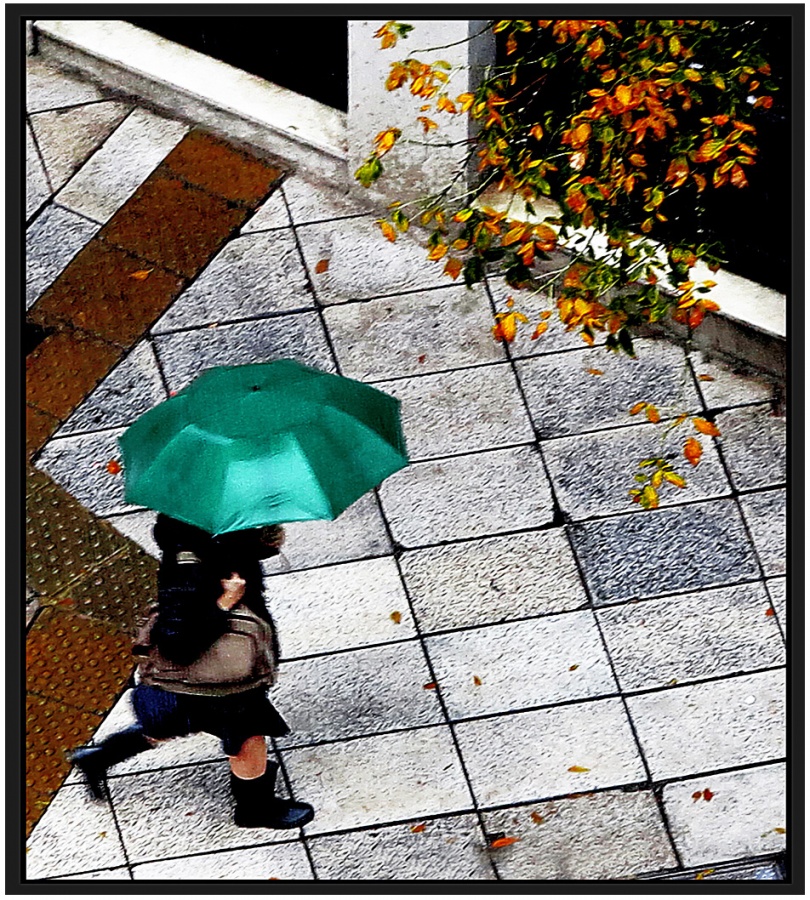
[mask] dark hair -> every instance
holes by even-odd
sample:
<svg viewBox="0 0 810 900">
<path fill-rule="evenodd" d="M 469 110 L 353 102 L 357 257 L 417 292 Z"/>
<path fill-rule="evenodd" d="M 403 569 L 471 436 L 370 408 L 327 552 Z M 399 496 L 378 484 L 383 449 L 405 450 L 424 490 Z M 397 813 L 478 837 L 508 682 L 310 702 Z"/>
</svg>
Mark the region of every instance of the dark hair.
<svg viewBox="0 0 810 900">
<path fill-rule="evenodd" d="M 164 554 L 174 554 L 181 550 L 189 550 L 199 555 L 211 549 L 213 540 L 213 535 L 197 527 L 170 517 L 159 512 L 153 531 L 154 538 L 159 547 Z"/>
</svg>

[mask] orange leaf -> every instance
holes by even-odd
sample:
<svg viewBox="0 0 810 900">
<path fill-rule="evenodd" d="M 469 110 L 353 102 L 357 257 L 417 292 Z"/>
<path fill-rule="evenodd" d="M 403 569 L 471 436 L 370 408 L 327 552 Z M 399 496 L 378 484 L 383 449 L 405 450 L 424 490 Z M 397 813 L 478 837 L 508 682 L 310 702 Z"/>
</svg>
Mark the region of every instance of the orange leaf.
<svg viewBox="0 0 810 900">
<path fill-rule="evenodd" d="M 598 369 L 594 368 L 590 368 L 586 371 L 590 374 L 596 376 L 600 376 L 604 374 L 603 370 Z"/>
<path fill-rule="evenodd" d="M 536 328 L 531 336 L 531 340 L 536 340 L 543 334 L 547 331 L 548 327 L 548 321 L 541 321 Z"/>
<path fill-rule="evenodd" d="M 568 768 L 568 772 L 579 773 L 589 772 L 591 768 L 584 767 L 577 765 L 575 765 Z"/>
<path fill-rule="evenodd" d="M 698 377 L 700 381 L 709 382 L 711 382 L 715 380 L 714 376 L 713 376 L 706 374 L 700 374 Z"/>
<path fill-rule="evenodd" d="M 696 306 L 689 311 L 687 322 L 690 328 L 694 329 L 698 327 L 703 320 L 705 315 L 703 307 L 699 306 Z"/>
<path fill-rule="evenodd" d="M 660 422 L 660 414 L 655 406 L 651 404 L 647 404 L 646 409 L 646 415 L 649 421 L 656 424 Z"/>
<path fill-rule="evenodd" d="M 701 799 L 702 794 L 701 791 L 696 791 L 691 795 L 693 800 L 693 801 L 697 801 Z"/>
<path fill-rule="evenodd" d="M 647 405 L 647 402 L 640 401 L 633 406 L 629 411 L 629 415 L 635 415 L 644 410 Z"/>
<path fill-rule="evenodd" d="M 410 830 L 414 833 L 421 833 L 425 831 L 426 827 L 425 823 L 420 823 L 420 824 L 412 826 Z"/>
<path fill-rule="evenodd" d="M 119 474 L 122 470 L 121 465 L 115 460 L 111 460 L 107 463 L 106 468 L 107 472 L 114 475 Z"/>
<path fill-rule="evenodd" d="M 579 668 L 579 664 L 574 664 L 569 667 L 569 671 L 574 671 Z"/>
<path fill-rule="evenodd" d="M 377 156 L 381 157 L 391 149 L 396 141 L 401 136 L 401 129 L 394 128 L 379 132 L 374 139 L 374 143 L 376 148 Z"/>
<path fill-rule="evenodd" d="M 697 431 L 703 434 L 714 436 L 720 436 L 721 432 L 714 423 L 702 418 L 693 418 L 693 423 Z"/>
<path fill-rule="evenodd" d="M 400 611 L 395 611 L 391 613 L 390 617 L 393 622 L 400 625 L 402 617 Z"/>
<path fill-rule="evenodd" d="M 458 278 L 463 266 L 461 260 L 453 257 L 448 259 L 443 271 L 454 280 Z"/>
<path fill-rule="evenodd" d="M 323 274 L 328 270 L 330 262 L 328 259 L 323 259 L 317 262 L 315 269 L 316 274 Z"/>
<path fill-rule="evenodd" d="M 481 686 L 482 682 L 480 678 L 476 675 L 474 675 L 473 678 L 474 684 L 477 686 Z"/>
<path fill-rule="evenodd" d="M 536 123 L 529 131 L 529 135 L 539 141 L 542 139 L 544 132 L 542 126 Z"/>
<path fill-rule="evenodd" d="M 424 116 L 420 116 L 416 118 L 422 125 L 424 133 L 427 134 L 430 130 L 438 128 L 438 124 L 434 121 Z"/>
<path fill-rule="evenodd" d="M 531 819 L 537 824 L 541 824 L 546 820 L 543 816 L 536 812 L 531 812 Z"/>
<path fill-rule="evenodd" d="M 456 102 L 460 105 L 462 113 L 468 111 L 474 101 L 474 95 L 466 92 L 461 94 L 456 98 Z"/>
<path fill-rule="evenodd" d="M 550 318 L 552 314 L 551 310 L 546 310 L 541 313 L 541 318 L 542 320 L 546 320 Z"/>
<path fill-rule="evenodd" d="M 766 610 L 765 614 L 767 617 L 771 617 L 775 615 L 775 610 L 771 607 L 770 607 Z"/>
<path fill-rule="evenodd" d="M 702 796 L 705 801 L 709 801 L 713 798 L 714 794 L 710 789 L 706 788 L 703 792 Z"/>
<path fill-rule="evenodd" d="M 495 840 L 490 843 L 490 848 L 494 849 L 498 849 L 503 847 L 508 846 L 520 841 L 520 837 L 503 837 Z"/>
<path fill-rule="evenodd" d="M 686 487 L 686 480 L 681 476 L 676 473 L 672 472 L 666 472 L 663 477 L 670 483 L 671 483 L 677 487 L 682 489 Z"/>
<path fill-rule="evenodd" d="M 438 244 L 432 248 L 428 254 L 428 260 L 437 261 L 444 257 L 448 250 L 448 246 L 445 244 Z"/>
<path fill-rule="evenodd" d="M 154 268 L 143 270 L 139 270 L 130 274 L 129 277 L 136 280 L 141 281 L 146 280 L 150 274 L 154 271 Z"/>
<path fill-rule="evenodd" d="M 433 690 L 436 689 L 437 685 L 435 682 L 430 682 L 423 685 L 423 689 L 429 690 Z"/>
<path fill-rule="evenodd" d="M 391 242 L 396 242 L 396 230 L 391 224 L 383 220 L 377 222 L 385 238 Z"/>
<path fill-rule="evenodd" d="M 702 446 L 698 440 L 693 437 L 689 437 L 684 446 L 683 455 L 692 466 L 697 466 L 700 460 L 703 451 Z"/>
</svg>

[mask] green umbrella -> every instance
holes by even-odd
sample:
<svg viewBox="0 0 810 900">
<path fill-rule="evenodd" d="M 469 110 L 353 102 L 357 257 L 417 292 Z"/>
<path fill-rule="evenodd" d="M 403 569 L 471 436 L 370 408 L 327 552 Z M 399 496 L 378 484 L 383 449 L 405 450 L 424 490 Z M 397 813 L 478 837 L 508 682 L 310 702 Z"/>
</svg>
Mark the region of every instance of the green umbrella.
<svg viewBox="0 0 810 900">
<path fill-rule="evenodd" d="M 208 368 L 183 390 L 142 415 L 118 440 L 122 449 L 127 501 L 162 512 L 215 534 L 270 524 L 317 519 L 334 519 L 357 499 L 408 463 L 400 421 L 398 400 L 368 385 L 284 359 L 267 363 Z"/>
</svg>

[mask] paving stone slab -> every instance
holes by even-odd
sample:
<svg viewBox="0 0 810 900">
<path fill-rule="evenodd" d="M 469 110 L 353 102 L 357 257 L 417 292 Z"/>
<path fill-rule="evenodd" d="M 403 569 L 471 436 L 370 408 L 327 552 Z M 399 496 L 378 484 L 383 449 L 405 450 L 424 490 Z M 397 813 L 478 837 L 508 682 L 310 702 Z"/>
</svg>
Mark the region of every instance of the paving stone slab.
<svg viewBox="0 0 810 900">
<path fill-rule="evenodd" d="M 54 204 L 43 210 L 26 232 L 26 310 L 30 308 L 61 273 L 72 259 L 90 240 L 98 230 L 99 225 Z"/>
<path fill-rule="evenodd" d="M 736 504 L 728 499 L 679 507 L 669 510 L 638 511 L 627 515 L 572 526 L 570 532 L 575 551 L 581 562 L 585 578 L 596 606 L 684 590 L 696 590 L 759 577 L 759 569 Z"/>
<path fill-rule="evenodd" d="M 37 467 L 48 475 L 93 514 L 102 517 L 139 509 L 124 501 L 124 480 L 122 472 L 112 474 L 107 467 L 112 460 L 120 463 L 121 457 L 118 439 L 125 429 L 118 428 L 105 431 L 54 439 L 47 444 L 37 461 Z"/>
<path fill-rule="evenodd" d="M 65 876 L 57 878 L 47 879 L 49 881 L 102 880 L 124 882 L 130 882 L 132 879 L 129 868 L 125 867 L 116 867 L 118 868 L 100 870 Z"/>
<path fill-rule="evenodd" d="M 305 180 L 298 175 L 285 180 L 283 188 L 294 224 L 301 225 L 309 223 L 364 215 L 368 217 L 368 207 L 334 186 Z"/>
<path fill-rule="evenodd" d="M 736 489 L 743 490 L 785 483 L 786 475 L 786 419 L 772 415 L 770 405 L 763 405 L 730 410 L 718 415 L 716 421 L 721 433 L 720 446 Z"/>
<path fill-rule="evenodd" d="M 641 690 L 781 665 L 785 661 L 782 637 L 776 622 L 765 614 L 769 606 L 767 592 L 762 584 L 748 584 L 628 604 L 599 610 L 597 614 L 621 686 L 624 691 Z"/>
<path fill-rule="evenodd" d="M 188 130 L 188 125 L 160 117 L 142 108 L 136 108 L 112 134 L 104 144 L 57 195 L 59 203 L 98 222 L 105 223 L 124 205 L 161 161 L 183 137 Z"/>
<path fill-rule="evenodd" d="M 268 606 L 276 621 L 283 659 L 414 638 L 415 629 L 396 564 L 392 557 L 384 557 L 273 576 L 265 581 L 265 594 Z M 399 623 L 391 618 L 394 612 L 401 614 Z"/>
<path fill-rule="evenodd" d="M 617 699 L 603 699 L 532 711 L 508 714 L 456 724 L 455 730 L 468 774 L 478 802 L 483 807 L 537 800 L 598 788 L 639 783 L 645 779 L 645 772 L 622 702 Z M 586 771 L 571 771 L 574 766 Z"/>
<path fill-rule="evenodd" d="M 629 489 L 640 487 L 633 479 L 641 470 L 638 464 L 647 458 L 668 457 L 675 469 L 687 479 L 687 486 L 681 489 L 664 481 L 659 490 L 659 507 L 666 507 L 731 494 L 731 489 L 712 438 L 702 438 L 703 452 L 699 466 L 693 469 L 682 456 L 682 445 L 691 432 L 681 427 L 665 435 L 664 425 L 641 424 L 612 430 L 543 441 L 541 447 L 562 510 L 574 520 L 612 513 L 627 512 L 634 508 L 633 498 L 629 496 Z"/>
<path fill-rule="evenodd" d="M 786 588 L 786 580 L 783 576 L 782 578 L 773 578 L 767 579 L 765 583 L 778 619 L 784 633 L 787 634 L 787 611 Z"/>
<path fill-rule="evenodd" d="M 250 218 L 241 226 L 240 231 L 242 235 L 278 229 L 286 229 L 291 227 L 292 223 L 284 197 L 283 186 L 273 192 Z"/>
<path fill-rule="evenodd" d="M 391 555 L 392 549 L 376 498 L 372 493 L 359 499 L 334 520 L 295 522 L 285 524 L 286 539 L 280 556 L 270 558 L 262 563 L 266 575 L 365 558 Z"/>
<path fill-rule="evenodd" d="M 32 114 L 30 119 L 53 190 L 59 191 L 90 156 L 124 120 L 132 108 L 124 103 L 108 101 L 88 105 Z"/>
<path fill-rule="evenodd" d="M 292 231 L 288 230 L 244 236 L 230 241 L 154 326 L 153 333 L 161 333 L 187 327 L 194 327 L 313 307 L 314 301 Z"/>
<path fill-rule="evenodd" d="M 434 291 L 426 291 L 326 308 L 324 315 L 344 375 L 365 381 L 383 380 L 388 378 L 421 374 L 506 360 L 503 347 L 491 339 L 492 314 L 487 297 L 480 287 L 469 290 L 461 285 Z"/>
<path fill-rule="evenodd" d="M 243 880 L 266 881 L 272 880 L 287 881 L 313 881 L 312 869 L 302 842 L 298 840 L 289 843 L 212 853 L 133 866 L 132 874 L 133 880 L 170 881 L 238 881 Z"/>
<path fill-rule="evenodd" d="M 418 820 L 393 826 L 330 836 L 311 838 L 308 843 L 318 877 L 322 881 L 363 880 L 404 882 L 425 880 L 492 881 L 496 877 L 485 851 L 485 841 L 476 816 L 460 815 L 423 821 Z"/>
<path fill-rule="evenodd" d="M 281 358 L 293 358 L 300 362 L 331 372 L 335 369 L 323 329 L 316 312 L 294 314 L 263 320 L 219 327 L 208 327 L 192 331 L 155 336 L 154 341 L 158 358 L 170 389 L 175 392 L 184 387 L 205 368 L 221 365 L 233 365 L 269 361 Z"/>
<path fill-rule="evenodd" d="M 585 605 L 587 600 L 564 529 L 555 529 L 467 541 L 457 544 L 406 552 L 400 557 L 400 564 L 420 629 L 423 633 L 455 628 L 489 624 L 543 614 L 577 609 Z"/>
<path fill-rule="evenodd" d="M 427 261 L 427 250 L 408 235 L 401 235 L 394 244 L 386 240 L 371 217 L 359 217 L 299 226 L 297 232 L 308 269 L 312 275 L 316 296 L 321 303 L 330 304 L 355 299 L 364 299 L 405 292 L 427 287 L 441 287 L 452 283 L 442 272 L 442 263 Z M 316 275 L 317 263 L 328 260 L 328 270 Z"/>
<path fill-rule="evenodd" d="M 36 56 L 27 56 L 26 61 L 26 108 L 29 113 L 56 108 L 74 106 L 104 99 L 104 95 L 96 86 L 73 75 L 69 75 L 46 63 Z"/>
<path fill-rule="evenodd" d="M 676 861 L 655 799 L 651 791 L 607 791 L 533 805 L 484 813 L 484 821 L 489 835 L 502 834 L 521 839 L 517 843 L 492 851 L 492 857 L 501 879 L 509 881 L 519 880 L 583 881 L 632 879 L 637 873 L 656 867 L 674 866 Z"/>
<path fill-rule="evenodd" d="M 786 812 L 785 807 L 786 772 L 784 764 L 776 764 L 670 784 L 664 788 L 663 800 L 674 841 L 685 865 L 700 865 L 783 851 L 785 847 Z M 708 789 L 711 800 L 706 800 L 703 794 Z"/>
<path fill-rule="evenodd" d="M 73 412 L 55 436 L 64 437 L 71 434 L 126 426 L 135 421 L 139 416 L 167 398 L 154 352 L 148 341 L 141 341 L 132 350 Z"/>
<path fill-rule="evenodd" d="M 749 526 L 756 549 L 766 575 L 771 576 L 784 574 L 786 570 L 786 491 L 784 489 L 741 496 L 740 501 L 744 516 Z"/>
<path fill-rule="evenodd" d="M 25 873 L 27 879 L 37 879 L 124 865 L 127 861 L 109 804 L 92 800 L 83 785 L 64 786 L 54 798 L 31 834 L 26 846 Z"/>
<path fill-rule="evenodd" d="M 316 810 L 314 821 L 304 828 L 307 836 L 333 831 L 471 810 L 473 804 L 449 730 L 445 725 L 413 730 L 282 752 L 284 764 L 291 780 L 293 796 L 310 802 Z"/>
<path fill-rule="evenodd" d="M 728 363 L 712 358 L 702 352 L 694 352 L 688 355 L 698 381 L 698 387 L 707 408 L 722 408 L 769 401 L 773 393 L 774 385 L 767 377 L 747 370 L 744 366 Z"/>
<path fill-rule="evenodd" d="M 494 451 L 413 464 L 389 477 L 379 489 L 381 501 L 395 538 L 406 547 L 434 544 L 443 541 L 476 537 L 504 531 L 534 528 L 550 523 L 553 518 L 552 498 L 542 460 L 534 446 Z"/>
<path fill-rule="evenodd" d="M 662 341 L 638 340 L 636 359 L 597 348 L 588 349 L 516 361 L 516 367 L 538 435 L 543 439 L 632 424 L 640 419 L 629 416 L 629 410 L 639 401 L 650 402 L 657 406 L 663 418 L 672 418 L 684 412 L 700 412 L 701 406 L 684 353 L 678 346 Z"/>
<path fill-rule="evenodd" d="M 30 219 L 34 214 L 50 196 L 51 192 L 44 167 L 36 147 L 30 125 L 26 125 L 26 187 L 25 191 L 26 219 Z"/>
<path fill-rule="evenodd" d="M 157 513 L 149 510 L 140 510 L 131 513 L 115 516 L 109 516 L 106 520 L 110 525 L 123 535 L 131 540 L 156 559 L 160 557 L 160 551 L 152 535 L 152 531 L 157 517 Z"/>
<path fill-rule="evenodd" d="M 529 320 L 529 324 L 520 324 L 514 341 L 510 345 L 510 353 L 515 358 L 538 356 L 570 350 L 582 350 L 587 346 L 576 331 L 568 331 L 560 319 L 555 299 L 544 291 L 520 290 L 508 285 L 503 277 L 487 276 L 487 284 L 498 311 L 507 311 L 506 303 L 510 298 L 514 300 L 514 310 L 522 312 Z M 549 311 L 553 314 L 546 321 L 549 328 L 538 339 L 530 340 L 536 326 L 541 320 L 541 314 Z M 555 254 L 555 261 L 551 264 L 555 269 L 567 264 L 563 254 Z M 614 355 L 603 350 L 596 357 L 597 368 L 605 368 L 600 363 L 605 361 L 605 357 Z M 604 344 L 606 334 L 595 332 L 595 347 Z"/>
<path fill-rule="evenodd" d="M 230 795 L 228 762 L 217 763 L 135 774 L 109 779 L 107 783 L 130 864 L 150 862 L 168 858 L 290 840 L 291 832 L 268 829 L 244 829 L 233 825 L 233 803 Z"/>
<path fill-rule="evenodd" d="M 735 677 L 628 698 L 627 703 L 644 753 L 654 779 L 659 780 L 730 767 L 781 759 L 785 754 L 785 670 L 777 670 Z"/>
<path fill-rule="evenodd" d="M 290 727 L 291 734 L 276 741 L 280 747 L 305 745 L 324 740 L 336 740 L 417 726 L 442 723 L 444 719 L 435 691 L 423 687 L 433 679 L 418 640 L 388 646 L 364 649 L 281 664 L 279 679 L 271 698 Z"/>
<path fill-rule="evenodd" d="M 402 404 L 401 411 L 402 423 L 411 460 L 470 452 L 533 441 L 534 433 L 510 366 L 503 364 L 375 383 L 376 387 L 398 398 Z"/>
<path fill-rule="evenodd" d="M 592 611 L 576 612 L 428 637 L 425 645 L 449 714 L 453 719 L 526 709 L 531 707 L 614 694 L 618 690 Z"/>
</svg>

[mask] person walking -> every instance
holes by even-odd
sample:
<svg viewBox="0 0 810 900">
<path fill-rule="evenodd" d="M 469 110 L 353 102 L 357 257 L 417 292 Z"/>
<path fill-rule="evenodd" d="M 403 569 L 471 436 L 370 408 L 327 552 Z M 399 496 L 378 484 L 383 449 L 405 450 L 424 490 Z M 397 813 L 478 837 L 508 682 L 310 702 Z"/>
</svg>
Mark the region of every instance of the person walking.
<svg viewBox="0 0 810 900">
<path fill-rule="evenodd" d="M 235 803 L 234 822 L 239 827 L 284 829 L 302 827 L 314 818 L 314 809 L 308 804 L 278 798 L 275 791 L 278 763 L 267 759 L 266 738 L 288 735 L 289 727 L 269 700 L 264 685 L 221 696 L 178 693 L 151 684 L 137 683 L 132 698 L 137 724 L 100 742 L 73 750 L 70 759 L 84 774 L 93 796 L 103 798 L 102 784 L 107 768 L 171 738 L 205 731 L 220 738 L 230 764 L 230 784 Z M 264 602 L 261 560 L 279 553 L 285 534 L 278 525 L 232 532 L 214 537 L 201 529 L 159 513 L 153 533 L 162 555 L 158 575 L 158 612 L 150 637 L 162 657 L 182 667 L 192 664 L 226 632 L 231 609 L 240 604 L 272 626 L 272 620 Z M 274 627 L 272 631 L 276 660 L 278 652 Z"/>
</svg>

